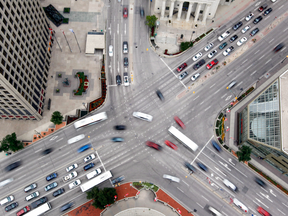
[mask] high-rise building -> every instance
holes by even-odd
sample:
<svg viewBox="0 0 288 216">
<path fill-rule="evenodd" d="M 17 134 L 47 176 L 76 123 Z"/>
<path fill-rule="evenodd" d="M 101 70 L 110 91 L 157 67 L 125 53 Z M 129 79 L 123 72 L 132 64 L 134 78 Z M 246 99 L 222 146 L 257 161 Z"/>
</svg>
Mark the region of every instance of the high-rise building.
<svg viewBox="0 0 288 216">
<path fill-rule="evenodd" d="M 51 33 L 46 15 L 38 0 L 31 0 L 27 1 L 17 0 L 0 0 L 0 53 L 0 119 L 38 120 L 42 119 L 44 102 L 45 98 L 48 76 L 51 55 L 50 51 L 51 41 Z"/>
</svg>

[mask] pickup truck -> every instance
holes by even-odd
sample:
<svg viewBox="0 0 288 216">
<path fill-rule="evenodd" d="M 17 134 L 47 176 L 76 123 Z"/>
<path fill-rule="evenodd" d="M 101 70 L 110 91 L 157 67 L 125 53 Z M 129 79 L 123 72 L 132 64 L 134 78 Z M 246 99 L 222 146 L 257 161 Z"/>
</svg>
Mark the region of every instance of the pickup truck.
<svg viewBox="0 0 288 216">
<path fill-rule="evenodd" d="M 63 178 L 63 182 L 66 182 L 72 179 L 73 178 L 77 177 L 77 172 L 75 171 L 68 174 L 68 175 L 63 177 L 62 180 Z"/>
<path fill-rule="evenodd" d="M 213 66 L 217 65 L 219 61 L 216 59 L 214 59 L 214 60 L 207 64 L 206 68 L 210 70 Z"/>
</svg>

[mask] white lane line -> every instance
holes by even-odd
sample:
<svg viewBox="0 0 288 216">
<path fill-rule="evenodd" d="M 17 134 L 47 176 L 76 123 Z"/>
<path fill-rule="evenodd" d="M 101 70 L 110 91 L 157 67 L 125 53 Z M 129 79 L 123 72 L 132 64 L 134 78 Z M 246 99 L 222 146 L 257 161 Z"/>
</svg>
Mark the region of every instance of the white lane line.
<svg viewBox="0 0 288 216">
<path fill-rule="evenodd" d="M 71 152 L 66 152 L 68 153 L 63 154 L 61 157 L 65 156 Z"/>
<path fill-rule="evenodd" d="M 203 101 L 199 104 L 201 105 L 205 102 Z"/>
<path fill-rule="evenodd" d="M 203 111 L 206 111 L 212 107 L 210 106 L 208 107 Z"/>
<path fill-rule="evenodd" d="M 195 101 L 198 97 L 199 99 L 199 94 L 195 99 L 192 100 Z"/>
<path fill-rule="evenodd" d="M 256 198 L 256 200 L 267 208 L 270 208 L 266 205 L 260 200 Z"/>
<path fill-rule="evenodd" d="M 269 63 L 272 59 L 270 59 L 267 61 L 266 62 L 265 64 Z"/>
<path fill-rule="evenodd" d="M 202 195 L 202 199 L 203 198 L 207 201 L 209 202 L 209 200 Z"/>
<path fill-rule="evenodd" d="M 250 66 L 246 68 L 246 70 L 250 68 L 251 67 L 253 66 L 251 64 Z"/>
<path fill-rule="evenodd" d="M 43 149 L 40 149 L 38 150 L 34 152 L 36 153 L 42 150 Z"/>
<path fill-rule="evenodd" d="M 257 72 L 257 70 L 254 71 L 254 72 L 249 75 L 252 76 L 253 74 Z"/>
<path fill-rule="evenodd" d="M 279 209 L 278 208 L 276 209 L 284 215 L 287 215 Z"/>
<path fill-rule="evenodd" d="M 283 50 L 279 51 L 281 52 L 287 48 L 285 47 L 281 49 Z"/>
<path fill-rule="evenodd" d="M 40 167 L 43 167 L 47 165 L 48 163 L 45 164 Z"/>
<path fill-rule="evenodd" d="M 218 93 L 220 90 L 219 88 L 214 94 Z"/>
<path fill-rule="evenodd" d="M 288 208 L 288 206 L 286 204 L 282 202 L 282 204 Z"/>
<path fill-rule="evenodd" d="M 211 86 L 209 87 L 212 88 L 215 84 L 215 83 Z"/>
<path fill-rule="evenodd" d="M 63 138 L 64 140 L 63 136 L 62 138 L 56 141 L 57 142 L 61 141 Z"/>
<path fill-rule="evenodd" d="M 46 156 L 43 156 L 39 158 L 36 160 L 40 160 Z"/>
<path fill-rule="evenodd" d="M 189 188 L 189 184 L 182 180 L 183 184 L 184 182 Z"/>
<path fill-rule="evenodd" d="M 225 97 L 227 94 L 224 94 L 221 98 L 221 99 Z"/>
<path fill-rule="evenodd" d="M 259 60 L 260 60 L 266 55 L 264 55 L 260 57 Z"/>
<path fill-rule="evenodd" d="M 257 54 L 260 50 L 258 50 L 253 54 Z"/>
<path fill-rule="evenodd" d="M 282 31 L 284 32 L 288 30 L 288 28 L 287 28 Z"/>
<path fill-rule="evenodd" d="M 181 190 L 178 186 L 177 189 L 181 191 L 183 193 L 184 193 L 183 190 Z"/>
<path fill-rule="evenodd" d="M 274 42 L 274 38 L 270 40 L 269 42 L 270 44 L 273 40 Z"/>
<path fill-rule="evenodd" d="M 202 206 L 197 202 L 196 201 L 197 205 L 199 205 L 203 210 L 203 206 Z"/>
<path fill-rule="evenodd" d="M 247 59 L 242 62 L 243 63 L 244 63 L 249 60 Z"/>
<path fill-rule="evenodd" d="M 284 4 L 277 9 L 280 10 L 284 5 Z"/>
</svg>

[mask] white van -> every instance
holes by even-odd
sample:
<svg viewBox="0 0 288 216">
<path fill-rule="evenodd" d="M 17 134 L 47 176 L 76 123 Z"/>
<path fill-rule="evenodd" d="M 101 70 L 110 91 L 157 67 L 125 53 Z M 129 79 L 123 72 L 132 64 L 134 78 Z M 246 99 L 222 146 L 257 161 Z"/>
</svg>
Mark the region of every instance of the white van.
<svg viewBox="0 0 288 216">
<path fill-rule="evenodd" d="M 11 195 L 7 197 L 0 201 L 0 205 L 4 205 L 14 200 L 14 196 Z"/>
<path fill-rule="evenodd" d="M 89 179 L 93 178 L 101 173 L 101 169 L 99 168 L 97 168 L 97 169 L 91 172 L 86 175 L 87 179 Z"/>
<path fill-rule="evenodd" d="M 165 174 L 164 173 L 163 178 L 168 179 L 172 181 L 177 182 L 179 183 L 180 181 L 180 179 L 176 177 L 169 175 Z"/>
<path fill-rule="evenodd" d="M 225 185 L 226 186 L 232 190 L 235 191 L 237 190 L 237 187 L 232 183 L 228 180 L 226 179 L 224 179 L 223 182 Z"/>
<path fill-rule="evenodd" d="M 234 205 L 235 205 L 240 208 L 240 209 L 246 213 L 248 213 L 248 209 L 245 205 L 235 198 L 233 200 Z"/>
<path fill-rule="evenodd" d="M 153 118 L 152 116 L 144 113 L 138 112 L 133 112 L 133 116 L 140 119 L 151 122 Z"/>
<path fill-rule="evenodd" d="M 211 211 L 209 212 L 212 212 L 213 215 L 218 216 L 223 216 L 223 214 L 221 214 L 218 210 L 211 206 L 210 206 L 207 208 Z"/>
<path fill-rule="evenodd" d="M 85 138 L 85 136 L 86 135 L 82 134 L 80 135 L 79 135 L 68 140 L 68 144 L 72 144 L 81 140 Z"/>
<path fill-rule="evenodd" d="M 0 188 L 12 182 L 13 180 L 13 178 L 10 178 L 5 180 L 1 182 L 0 183 Z"/>
</svg>

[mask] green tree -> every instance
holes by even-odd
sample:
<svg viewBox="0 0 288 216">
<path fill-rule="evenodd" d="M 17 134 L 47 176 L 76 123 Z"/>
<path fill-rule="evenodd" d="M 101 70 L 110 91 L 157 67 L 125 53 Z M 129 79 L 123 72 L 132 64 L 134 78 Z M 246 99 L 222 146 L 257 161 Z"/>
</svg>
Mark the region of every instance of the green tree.
<svg viewBox="0 0 288 216">
<path fill-rule="evenodd" d="M 242 162 L 249 161 L 252 159 L 250 157 L 252 150 L 249 146 L 247 146 L 244 145 L 238 149 L 240 150 L 236 152 L 236 153 L 238 157 L 239 162 L 244 161 Z"/>
<path fill-rule="evenodd" d="M 182 42 L 180 45 L 180 50 L 183 51 L 187 50 L 188 48 L 193 46 L 193 42 Z"/>
<path fill-rule="evenodd" d="M 58 125 L 62 123 L 63 117 L 59 111 L 57 111 L 53 112 L 53 113 L 50 121 L 56 125 Z"/>
<path fill-rule="evenodd" d="M 108 188 L 100 189 L 96 187 L 93 187 L 90 191 L 86 192 L 87 196 L 87 199 L 93 199 L 94 201 L 92 204 L 95 208 L 104 209 L 107 204 L 113 204 L 114 202 L 114 196 L 117 196 L 116 189 L 114 188 Z"/>
<path fill-rule="evenodd" d="M 147 25 L 151 28 L 156 26 L 156 21 L 158 18 L 154 15 L 150 16 L 146 16 L 146 25 Z"/>
<path fill-rule="evenodd" d="M 17 139 L 16 134 L 14 133 L 10 134 L 12 135 L 8 135 L 1 141 L 0 152 L 5 151 L 3 152 L 8 152 L 10 150 L 14 152 L 18 151 L 19 150 L 24 148 L 24 146 L 23 142 L 22 142 L 18 140 Z"/>
</svg>

